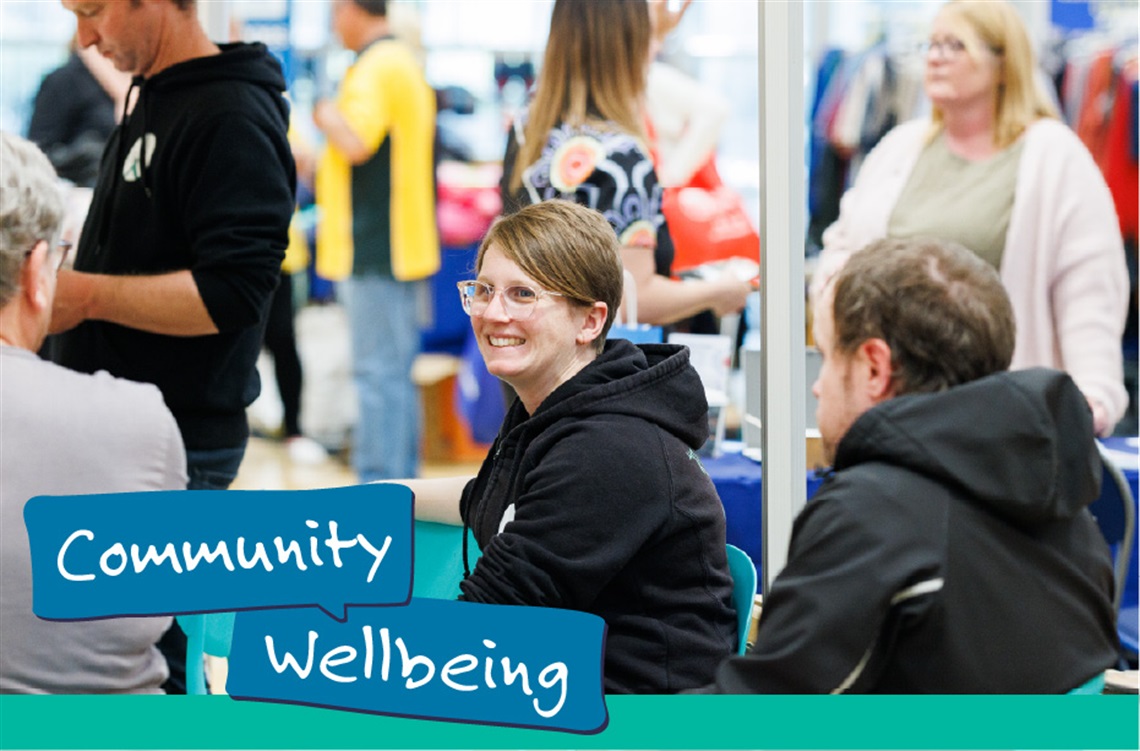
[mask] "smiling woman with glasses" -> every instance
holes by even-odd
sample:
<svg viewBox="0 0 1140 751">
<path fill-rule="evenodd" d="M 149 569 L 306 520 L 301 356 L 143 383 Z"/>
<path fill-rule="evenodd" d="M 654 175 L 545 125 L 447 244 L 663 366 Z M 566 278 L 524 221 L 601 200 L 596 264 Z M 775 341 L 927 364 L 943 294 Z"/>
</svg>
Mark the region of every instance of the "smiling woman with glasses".
<svg viewBox="0 0 1140 751">
<path fill-rule="evenodd" d="M 1013 369 L 1037 366 L 1068 371 L 1087 398 L 1098 434 L 1109 435 L 1129 403 L 1122 376 L 1122 337 L 1128 303 L 1128 274 L 1120 227 L 1104 178 L 1084 145 L 1062 121 L 1041 86 L 1030 39 L 1016 9 L 1005 0 L 955 1 L 942 6 L 933 23 L 926 48 L 924 86 L 932 105 L 932 118 L 904 123 L 889 132 L 863 162 L 854 184 L 842 198 L 838 220 L 822 234 L 823 250 L 811 285 L 814 298 L 848 256 L 878 239 L 932 237 L 963 244 L 997 269 L 1014 305 L 1017 329 Z"/>
<path fill-rule="evenodd" d="M 461 585 L 462 599 L 474 602 L 564 608 L 594 613 L 606 620 L 605 689 L 609 692 L 670 693 L 711 683 L 716 665 L 737 645 L 722 505 L 695 453 L 708 437 L 707 401 L 686 349 L 676 345 L 640 345 L 605 338 L 622 297 L 624 280 L 617 239 L 603 215 L 572 202 L 555 200 L 534 204 L 496 222 L 482 243 L 476 261 L 477 278 L 457 285 L 487 370 L 512 386 L 518 394 L 477 477 L 403 481 L 415 492 L 417 518 L 471 527 L 483 555 Z"/>
</svg>

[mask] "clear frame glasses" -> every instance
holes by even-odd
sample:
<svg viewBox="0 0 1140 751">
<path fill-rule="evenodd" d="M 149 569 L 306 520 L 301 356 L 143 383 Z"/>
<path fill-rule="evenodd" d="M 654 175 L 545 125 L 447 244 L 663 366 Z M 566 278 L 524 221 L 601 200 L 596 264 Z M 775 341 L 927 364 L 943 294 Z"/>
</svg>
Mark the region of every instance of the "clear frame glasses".
<svg viewBox="0 0 1140 751">
<path fill-rule="evenodd" d="M 523 285 L 515 285 L 500 289 L 479 281 L 462 281 L 457 283 L 464 312 L 473 317 L 483 316 L 497 293 L 502 293 L 502 303 L 508 316 L 516 320 L 526 320 L 532 316 L 539 300 L 547 296 L 563 297 L 562 293 L 546 290 L 542 290 Z"/>
<path fill-rule="evenodd" d="M 74 245 L 70 242 L 62 240 L 54 244 L 54 248 L 58 251 L 58 258 L 55 264 L 54 272 L 58 273 L 64 266 Z M 25 259 L 31 256 L 40 242 L 48 242 L 47 240 L 41 239 L 33 243 L 32 247 L 26 251 L 24 255 Z"/>
<path fill-rule="evenodd" d="M 58 250 L 59 256 L 56 266 L 56 272 L 58 273 L 65 265 L 73 249 L 73 245 L 71 242 L 62 240 L 56 243 L 56 249 Z"/>
</svg>

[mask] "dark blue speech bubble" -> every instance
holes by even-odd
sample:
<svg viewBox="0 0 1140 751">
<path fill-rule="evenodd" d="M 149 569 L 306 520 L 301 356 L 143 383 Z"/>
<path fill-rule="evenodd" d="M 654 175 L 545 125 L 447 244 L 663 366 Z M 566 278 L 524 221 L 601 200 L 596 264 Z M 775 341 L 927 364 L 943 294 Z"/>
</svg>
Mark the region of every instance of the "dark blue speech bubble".
<svg viewBox="0 0 1140 751">
<path fill-rule="evenodd" d="M 588 733 L 600 732 L 609 721 L 604 699 L 602 670 L 605 624 L 599 616 L 581 612 L 534 607 L 488 605 L 418 598 L 401 608 L 352 608 L 346 623 L 330 621 L 312 608 L 238 613 L 228 667 L 227 693 L 238 699 L 307 705 L 397 716 Z"/>
<path fill-rule="evenodd" d="M 44 496 L 31 499 L 23 511 L 31 546 L 34 614 L 44 619 L 73 620 L 120 616 L 203 612 L 316 605 L 334 618 L 343 619 L 349 604 L 392 605 L 411 600 L 413 500 L 411 490 L 401 485 L 379 484 L 304 491 L 172 491 L 76 496 Z"/>
</svg>

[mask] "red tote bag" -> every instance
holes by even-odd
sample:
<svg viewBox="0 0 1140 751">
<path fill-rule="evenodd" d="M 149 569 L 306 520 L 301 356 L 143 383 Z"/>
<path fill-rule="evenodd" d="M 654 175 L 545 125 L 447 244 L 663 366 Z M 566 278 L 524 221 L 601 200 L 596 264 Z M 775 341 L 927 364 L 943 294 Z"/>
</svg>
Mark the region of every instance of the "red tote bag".
<svg viewBox="0 0 1140 751">
<path fill-rule="evenodd" d="M 758 233 L 746 211 L 739 195 L 723 183 L 716 169 L 714 158 L 710 158 L 684 187 L 665 189 L 662 208 L 675 248 L 672 270 L 674 274 L 703 264 L 737 258 L 743 258 L 760 263 L 760 241 Z"/>
</svg>

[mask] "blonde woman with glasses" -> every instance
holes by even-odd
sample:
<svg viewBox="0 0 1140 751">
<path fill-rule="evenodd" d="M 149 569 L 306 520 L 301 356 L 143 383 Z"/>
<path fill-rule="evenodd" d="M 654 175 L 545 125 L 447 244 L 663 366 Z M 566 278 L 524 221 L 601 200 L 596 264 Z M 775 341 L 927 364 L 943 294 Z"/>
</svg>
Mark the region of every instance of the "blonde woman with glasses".
<svg viewBox="0 0 1140 751">
<path fill-rule="evenodd" d="M 607 622 L 603 684 L 610 693 L 672 693 L 710 683 L 717 663 L 735 650 L 736 622 L 726 557 L 724 513 L 715 489 L 695 453 L 709 436 L 705 391 L 684 347 L 664 344 L 636 346 L 625 340 L 605 340 L 623 291 L 623 275 L 615 233 L 601 214 L 574 203 L 555 200 L 532 205 L 494 224 L 477 253 L 477 278 L 459 284 L 460 295 L 489 371 L 511 385 L 518 394 L 477 477 L 403 480 L 415 493 L 417 518 L 471 528 L 483 554 L 461 586 L 463 601 L 563 608 L 595 613 Z"/>
<path fill-rule="evenodd" d="M 926 50 L 924 85 L 933 107 L 932 118 L 902 124 L 889 133 L 867 158 L 853 186 L 842 199 L 839 218 L 823 235 L 824 250 L 811 288 L 817 293 L 849 255 L 881 237 L 936 237 L 964 244 L 997 269 L 1014 306 L 1017 332 L 1012 369 L 1041 366 L 1068 371 L 1087 399 L 1098 435 L 1109 435 L 1129 402 L 1123 383 L 1121 342 L 1128 300 L 1128 278 L 1121 234 L 1110 193 L 1090 153 L 1057 116 L 1055 109 L 1035 83 L 1036 65 L 1028 34 L 1015 9 L 1005 1 L 973 2 L 958 0 L 944 5 L 934 20 Z"/>
</svg>

